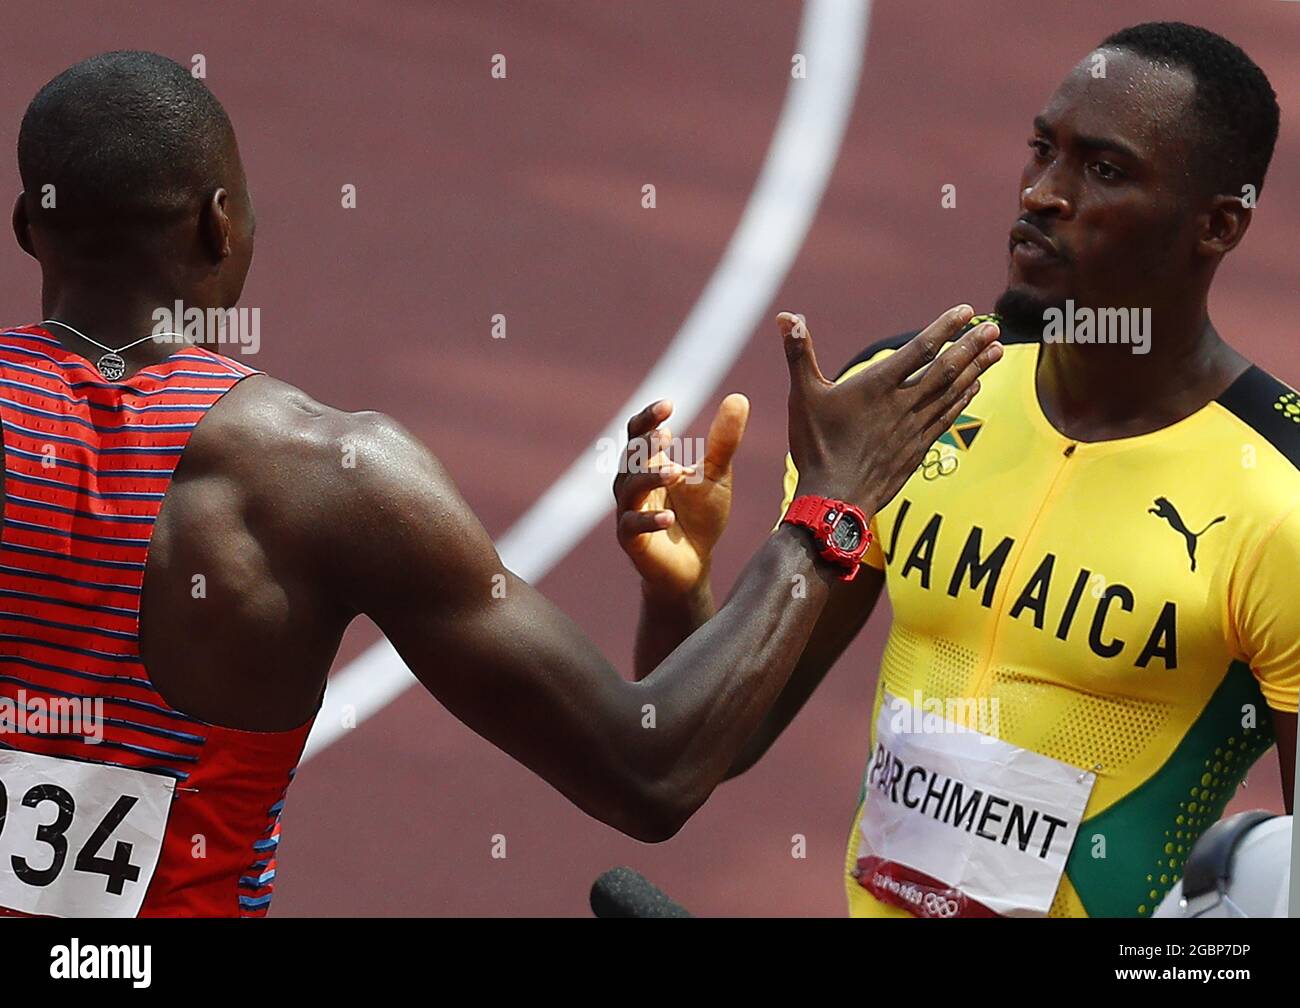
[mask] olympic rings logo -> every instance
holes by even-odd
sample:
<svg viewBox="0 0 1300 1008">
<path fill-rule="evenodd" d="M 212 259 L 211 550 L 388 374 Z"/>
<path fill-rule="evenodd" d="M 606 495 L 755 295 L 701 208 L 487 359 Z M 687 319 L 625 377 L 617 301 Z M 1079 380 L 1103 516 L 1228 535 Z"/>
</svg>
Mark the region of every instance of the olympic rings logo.
<svg viewBox="0 0 1300 1008">
<path fill-rule="evenodd" d="M 924 479 L 931 481 L 940 477 L 949 475 L 956 471 L 959 463 L 956 454 L 943 455 L 938 447 L 931 447 L 918 468 Z"/>
<path fill-rule="evenodd" d="M 937 893 L 926 893 L 923 902 L 923 907 L 927 916 L 932 917 L 948 918 L 956 916 L 959 909 L 957 901 Z"/>
</svg>

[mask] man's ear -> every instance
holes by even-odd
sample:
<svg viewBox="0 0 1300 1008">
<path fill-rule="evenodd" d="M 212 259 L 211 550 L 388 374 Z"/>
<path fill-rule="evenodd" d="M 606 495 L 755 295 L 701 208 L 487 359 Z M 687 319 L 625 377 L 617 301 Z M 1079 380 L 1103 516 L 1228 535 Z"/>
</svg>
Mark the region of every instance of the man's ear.
<svg viewBox="0 0 1300 1008">
<path fill-rule="evenodd" d="M 218 188 L 211 195 L 202 210 L 199 223 L 200 239 L 209 255 L 215 260 L 223 259 L 231 255 L 231 242 L 232 224 L 228 214 L 230 197 L 226 189 Z"/>
<path fill-rule="evenodd" d="M 1211 198 L 1209 207 L 1202 215 L 1199 221 L 1198 249 L 1205 255 L 1222 255 L 1233 250 L 1243 238 L 1253 217 L 1253 209 L 1245 205 L 1241 197 L 1226 195 L 1217 195 Z"/>
<path fill-rule="evenodd" d="M 13 230 L 18 244 L 23 251 L 33 258 L 38 258 L 32 240 L 25 202 L 25 192 L 19 192 L 13 209 L 12 220 Z"/>
</svg>

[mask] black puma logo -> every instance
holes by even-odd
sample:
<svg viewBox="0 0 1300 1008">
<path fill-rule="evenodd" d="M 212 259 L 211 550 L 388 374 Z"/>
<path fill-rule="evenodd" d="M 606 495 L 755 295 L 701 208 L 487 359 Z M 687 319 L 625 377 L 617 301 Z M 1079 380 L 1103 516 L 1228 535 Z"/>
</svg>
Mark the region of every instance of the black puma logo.
<svg viewBox="0 0 1300 1008">
<path fill-rule="evenodd" d="M 1174 505 L 1166 497 L 1159 497 L 1154 500 L 1155 507 L 1148 509 L 1148 513 L 1154 514 L 1166 520 L 1174 530 L 1183 536 L 1186 541 L 1187 549 L 1191 565 L 1191 572 L 1196 570 L 1195 552 L 1198 538 L 1214 525 L 1225 520 L 1227 516 L 1219 515 L 1198 532 L 1189 531 Z"/>
</svg>

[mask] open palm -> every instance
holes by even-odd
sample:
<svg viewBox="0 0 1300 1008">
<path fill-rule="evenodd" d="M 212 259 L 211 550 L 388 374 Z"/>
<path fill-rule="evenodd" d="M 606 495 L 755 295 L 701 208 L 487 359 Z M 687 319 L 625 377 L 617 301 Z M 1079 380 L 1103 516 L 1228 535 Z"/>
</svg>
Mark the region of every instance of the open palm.
<svg viewBox="0 0 1300 1008">
<path fill-rule="evenodd" d="M 702 460 L 690 467 L 676 466 L 662 450 L 671 439 L 671 431 L 659 425 L 671 414 L 671 403 L 656 403 L 630 421 L 628 458 L 632 458 L 639 439 L 646 439 L 640 447 L 641 456 L 655 452 L 641 472 L 632 466 L 615 481 L 619 542 L 648 586 L 656 590 L 675 594 L 690 591 L 708 572 L 712 551 L 728 522 L 732 498 L 733 482 L 732 458 L 742 439 L 750 406 L 744 395 L 731 394 L 722 401 L 710 427 Z"/>
</svg>

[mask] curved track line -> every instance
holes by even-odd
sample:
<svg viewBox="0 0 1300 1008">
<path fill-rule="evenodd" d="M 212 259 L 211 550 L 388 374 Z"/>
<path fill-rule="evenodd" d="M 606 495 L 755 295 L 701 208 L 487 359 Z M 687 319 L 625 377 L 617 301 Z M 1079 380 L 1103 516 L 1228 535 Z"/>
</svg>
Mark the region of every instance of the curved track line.
<svg viewBox="0 0 1300 1008">
<path fill-rule="evenodd" d="M 797 51 L 805 56 L 807 78 L 792 80 L 757 183 L 728 247 L 700 297 L 662 357 L 589 447 L 497 543 L 504 564 L 526 581 L 537 582 L 590 532 L 611 507 L 608 486 L 611 474 L 598 464 L 598 447 L 604 438 L 622 444 L 626 419 L 654 399 L 670 393 L 674 403 L 673 426 L 682 431 L 694 419 L 741 352 L 800 250 L 832 173 L 856 95 L 867 36 L 871 0 L 808 0 L 804 7 Z M 387 639 L 380 640 L 329 680 L 327 695 L 303 754 L 304 762 L 347 734 L 349 730 L 380 710 L 417 682 Z"/>
</svg>

